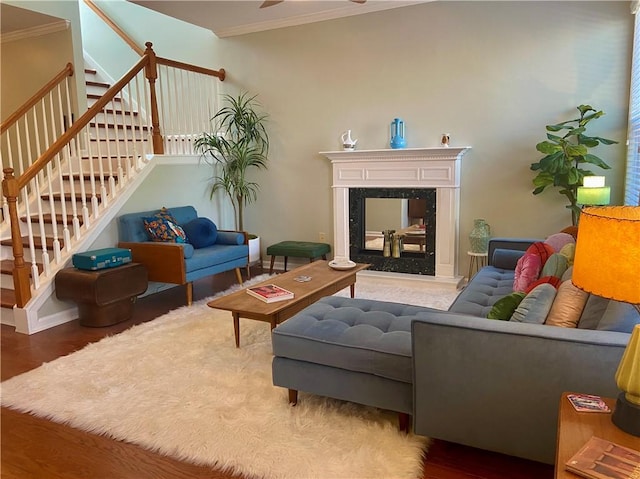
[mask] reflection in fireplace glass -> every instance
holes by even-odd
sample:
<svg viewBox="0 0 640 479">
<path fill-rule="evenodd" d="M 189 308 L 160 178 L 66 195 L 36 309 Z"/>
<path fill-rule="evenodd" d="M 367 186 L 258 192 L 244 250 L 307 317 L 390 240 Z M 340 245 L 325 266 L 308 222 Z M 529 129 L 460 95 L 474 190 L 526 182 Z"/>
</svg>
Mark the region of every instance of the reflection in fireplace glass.
<svg viewBox="0 0 640 479">
<path fill-rule="evenodd" d="M 436 189 L 377 188 L 354 188 L 349 190 L 350 204 L 349 232 L 350 236 L 350 258 L 354 261 L 371 263 L 370 269 L 386 271 L 431 275 L 435 275 L 435 231 Z M 384 242 L 384 232 L 390 230 L 402 238 L 402 250 L 399 257 L 393 258 L 383 254 Z"/>
</svg>

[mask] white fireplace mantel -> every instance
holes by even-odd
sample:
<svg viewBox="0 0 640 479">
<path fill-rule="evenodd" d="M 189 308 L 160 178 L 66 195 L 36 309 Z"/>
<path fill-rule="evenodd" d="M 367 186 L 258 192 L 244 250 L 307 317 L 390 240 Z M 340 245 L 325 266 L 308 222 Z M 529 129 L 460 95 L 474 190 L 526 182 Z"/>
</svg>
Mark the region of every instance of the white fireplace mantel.
<svg viewBox="0 0 640 479">
<path fill-rule="evenodd" d="M 436 214 L 435 275 L 436 279 L 450 280 L 457 277 L 460 183 L 461 157 L 472 147 L 440 147 L 436 148 L 418 148 L 319 152 L 331 161 L 333 170 L 334 225 L 334 254 L 336 258 L 349 258 L 349 188 L 436 188 Z"/>
</svg>

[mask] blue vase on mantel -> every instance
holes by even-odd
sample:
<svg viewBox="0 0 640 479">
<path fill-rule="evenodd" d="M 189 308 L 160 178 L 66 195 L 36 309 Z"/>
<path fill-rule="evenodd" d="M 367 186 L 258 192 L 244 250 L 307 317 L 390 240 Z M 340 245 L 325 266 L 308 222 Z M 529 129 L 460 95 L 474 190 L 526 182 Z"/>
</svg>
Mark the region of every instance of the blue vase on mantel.
<svg viewBox="0 0 640 479">
<path fill-rule="evenodd" d="M 474 227 L 469 236 L 472 253 L 488 253 L 488 244 L 490 237 L 490 227 L 484 219 L 474 219 Z"/>
<path fill-rule="evenodd" d="M 405 133 L 404 122 L 400 118 L 396 118 L 391 122 L 390 129 L 390 138 L 391 136 L 390 147 L 393 149 L 400 149 L 406 147 Z"/>
</svg>

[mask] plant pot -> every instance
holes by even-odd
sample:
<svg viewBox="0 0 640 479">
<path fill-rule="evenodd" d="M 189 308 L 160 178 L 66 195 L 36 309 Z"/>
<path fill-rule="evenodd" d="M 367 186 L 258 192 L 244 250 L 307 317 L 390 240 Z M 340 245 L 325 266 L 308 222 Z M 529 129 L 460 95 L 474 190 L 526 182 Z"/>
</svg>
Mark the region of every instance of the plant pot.
<svg viewBox="0 0 640 479">
<path fill-rule="evenodd" d="M 250 235 L 248 240 L 249 246 L 249 263 L 251 264 L 259 261 L 261 257 L 260 240 L 260 236 Z"/>
</svg>

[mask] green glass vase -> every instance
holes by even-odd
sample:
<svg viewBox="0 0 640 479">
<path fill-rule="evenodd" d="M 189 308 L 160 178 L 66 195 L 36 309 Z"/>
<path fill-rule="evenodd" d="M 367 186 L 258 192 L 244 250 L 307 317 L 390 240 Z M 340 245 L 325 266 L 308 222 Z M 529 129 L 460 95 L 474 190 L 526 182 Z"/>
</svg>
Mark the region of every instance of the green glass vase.
<svg viewBox="0 0 640 479">
<path fill-rule="evenodd" d="M 471 252 L 476 253 L 487 253 L 488 249 L 488 243 L 491 235 L 490 232 L 490 227 L 484 219 L 474 219 L 474 226 L 469 236 L 471 248 Z"/>
</svg>

